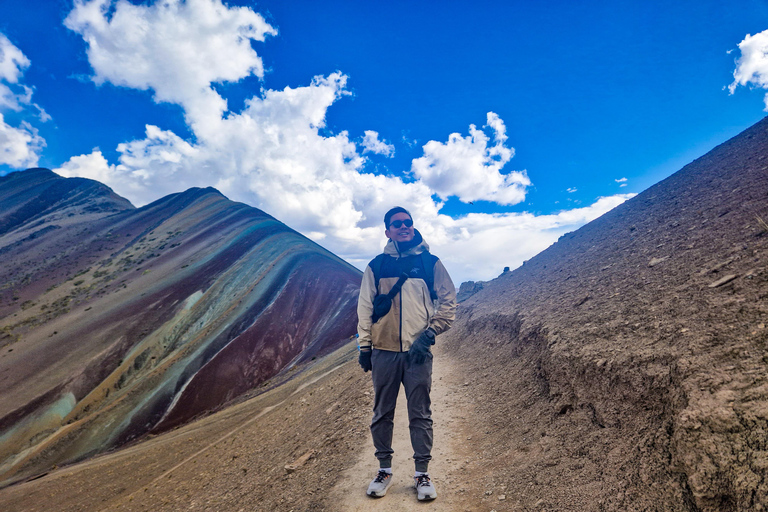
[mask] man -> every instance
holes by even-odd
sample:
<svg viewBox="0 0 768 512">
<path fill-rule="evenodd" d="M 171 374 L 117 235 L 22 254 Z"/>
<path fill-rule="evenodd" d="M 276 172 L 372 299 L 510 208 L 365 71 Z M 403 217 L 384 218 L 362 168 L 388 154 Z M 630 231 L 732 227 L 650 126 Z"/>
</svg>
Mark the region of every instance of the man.
<svg viewBox="0 0 768 512">
<path fill-rule="evenodd" d="M 389 240 L 383 252 L 365 268 L 358 303 L 359 363 L 365 372 L 371 370 L 375 396 L 371 431 L 380 469 L 368 488 L 367 494 L 372 497 L 383 497 L 392 483 L 392 442 L 395 406 L 401 383 L 406 393 L 411 443 L 414 451 L 415 469 L 414 481 L 419 501 L 436 499 L 437 495 L 428 473 L 433 439 L 430 395 L 432 367 L 431 345 L 435 344 L 435 336 L 449 329 L 455 317 L 456 291 L 450 277 L 439 259 L 428 252 L 429 247 L 413 224 L 411 214 L 402 207 L 396 207 L 385 213 L 385 234 Z"/>
</svg>

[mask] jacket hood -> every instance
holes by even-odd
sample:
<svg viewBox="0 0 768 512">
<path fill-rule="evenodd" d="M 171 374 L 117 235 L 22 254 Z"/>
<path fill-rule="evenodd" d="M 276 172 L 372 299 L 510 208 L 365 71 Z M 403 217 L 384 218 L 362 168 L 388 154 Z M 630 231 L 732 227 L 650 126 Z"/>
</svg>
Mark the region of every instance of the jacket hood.
<svg viewBox="0 0 768 512">
<path fill-rule="evenodd" d="M 398 243 L 390 239 L 385 247 L 383 253 L 397 258 L 400 257 L 419 254 L 425 251 L 429 251 L 429 247 L 418 230 L 414 228 L 414 237 L 411 242 L 403 243 Z"/>
</svg>

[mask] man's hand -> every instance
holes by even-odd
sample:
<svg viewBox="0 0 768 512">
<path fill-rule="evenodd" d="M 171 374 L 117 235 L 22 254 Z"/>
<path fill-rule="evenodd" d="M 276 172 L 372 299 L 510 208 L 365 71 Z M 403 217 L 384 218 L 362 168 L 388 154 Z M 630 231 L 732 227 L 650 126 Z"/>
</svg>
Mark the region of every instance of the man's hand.
<svg viewBox="0 0 768 512">
<path fill-rule="evenodd" d="M 367 372 L 372 370 L 372 363 L 371 361 L 372 351 L 370 348 L 364 349 L 360 348 L 358 361 L 362 369 Z"/>
<path fill-rule="evenodd" d="M 412 363 L 418 365 L 424 364 L 427 354 L 430 350 L 430 346 L 435 344 L 435 331 L 428 327 L 414 342 L 409 351 L 409 356 Z"/>
</svg>

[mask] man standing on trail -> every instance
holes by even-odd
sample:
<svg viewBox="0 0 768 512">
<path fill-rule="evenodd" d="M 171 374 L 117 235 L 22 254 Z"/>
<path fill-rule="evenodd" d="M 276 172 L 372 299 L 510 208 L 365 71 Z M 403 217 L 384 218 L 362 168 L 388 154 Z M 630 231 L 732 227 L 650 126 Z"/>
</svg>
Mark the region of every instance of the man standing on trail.
<svg viewBox="0 0 768 512">
<path fill-rule="evenodd" d="M 394 207 L 384 217 L 385 233 L 389 240 L 383 252 L 366 267 L 362 281 L 358 304 L 359 363 L 365 372 L 371 370 L 375 396 L 371 431 L 380 469 L 366 492 L 371 497 L 383 497 L 392 483 L 392 443 L 396 402 L 402 382 L 406 393 L 410 435 L 415 461 L 415 486 L 419 501 L 436 499 L 437 494 L 428 474 L 433 438 L 430 394 L 433 357 L 430 348 L 435 342 L 435 336 L 449 329 L 455 317 L 456 291 L 449 275 L 439 259 L 429 253 L 429 247 L 413 224 L 411 214 L 402 207 Z"/>
</svg>

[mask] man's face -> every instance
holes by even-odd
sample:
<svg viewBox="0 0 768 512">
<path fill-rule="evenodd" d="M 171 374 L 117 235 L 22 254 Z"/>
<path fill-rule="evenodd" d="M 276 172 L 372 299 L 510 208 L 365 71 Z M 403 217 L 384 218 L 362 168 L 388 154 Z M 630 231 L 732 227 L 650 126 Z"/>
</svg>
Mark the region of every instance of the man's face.
<svg viewBox="0 0 768 512">
<path fill-rule="evenodd" d="M 397 242 L 408 242 L 412 240 L 414 236 L 414 231 L 413 224 L 409 227 L 404 224 L 403 221 L 408 220 L 412 222 L 410 217 L 407 213 L 399 212 L 392 216 L 390 223 L 384 234 L 390 239 Z M 395 226 L 399 224 L 399 228 Z"/>
</svg>

